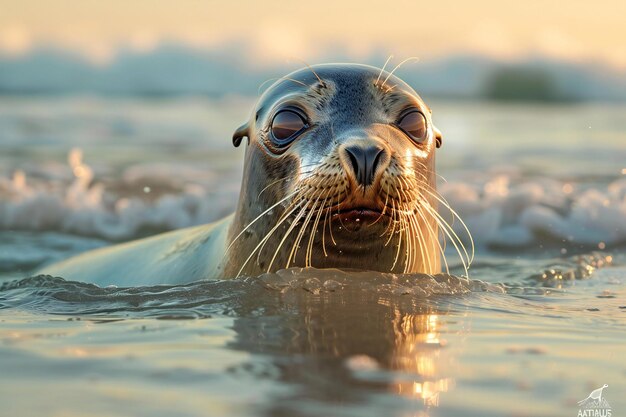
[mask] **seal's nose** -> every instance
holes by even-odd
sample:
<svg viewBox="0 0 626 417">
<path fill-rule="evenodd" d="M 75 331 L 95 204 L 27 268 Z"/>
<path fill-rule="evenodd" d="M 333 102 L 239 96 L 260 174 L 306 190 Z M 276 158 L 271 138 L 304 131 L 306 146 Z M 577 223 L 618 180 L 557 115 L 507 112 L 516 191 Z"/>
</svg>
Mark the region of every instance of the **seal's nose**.
<svg viewBox="0 0 626 417">
<path fill-rule="evenodd" d="M 364 145 L 354 144 L 344 148 L 357 181 L 360 185 L 365 186 L 371 185 L 374 180 L 376 171 L 385 152 L 384 148 L 382 146 L 375 144 L 370 144 Z"/>
</svg>

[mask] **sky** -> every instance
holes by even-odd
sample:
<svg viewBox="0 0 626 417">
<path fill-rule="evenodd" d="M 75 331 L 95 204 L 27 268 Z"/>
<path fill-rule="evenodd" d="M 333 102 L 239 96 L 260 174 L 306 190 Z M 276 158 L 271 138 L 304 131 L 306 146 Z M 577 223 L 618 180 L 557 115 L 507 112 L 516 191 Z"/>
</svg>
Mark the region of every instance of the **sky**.
<svg viewBox="0 0 626 417">
<path fill-rule="evenodd" d="M 43 45 L 79 52 L 95 62 L 109 62 L 120 48 L 149 52 L 164 43 L 176 43 L 204 49 L 218 48 L 233 44 L 246 46 L 250 58 L 264 64 L 300 59 L 316 62 L 331 50 L 340 51 L 348 58 L 357 59 L 374 53 L 393 54 L 399 58 L 414 56 L 427 60 L 458 54 L 480 54 L 512 61 L 536 55 L 576 62 L 599 62 L 622 69 L 626 68 L 626 0 L 579 1 L 535 1 L 478 0 L 466 1 L 434 0 L 359 1 L 319 0 L 313 2 L 270 0 L 261 1 L 161 0 L 0 0 L 0 52 L 7 54 L 22 54 Z"/>
</svg>

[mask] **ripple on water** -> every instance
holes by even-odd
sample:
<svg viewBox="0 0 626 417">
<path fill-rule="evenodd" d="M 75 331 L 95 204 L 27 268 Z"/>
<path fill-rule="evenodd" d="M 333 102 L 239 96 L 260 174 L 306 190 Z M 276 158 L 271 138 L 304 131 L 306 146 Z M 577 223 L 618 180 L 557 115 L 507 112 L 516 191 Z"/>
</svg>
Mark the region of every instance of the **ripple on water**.
<svg viewBox="0 0 626 417">
<path fill-rule="evenodd" d="M 3 283 L 0 287 L 0 309 L 15 308 L 27 311 L 51 314 L 72 315 L 93 315 L 123 317 L 154 317 L 164 319 L 204 318 L 216 314 L 236 315 L 271 308 L 276 305 L 276 297 L 292 296 L 326 297 L 335 292 L 343 296 L 398 300 L 418 303 L 422 300 L 434 300 L 442 296 L 465 296 L 473 293 L 492 294 L 506 294 L 518 297 L 543 297 L 556 294 L 567 280 L 588 279 L 595 270 L 611 263 L 612 255 L 600 253 L 592 253 L 559 261 L 557 266 L 555 262 L 547 261 L 543 273 L 533 274 L 525 280 L 507 284 L 490 282 L 445 274 L 397 274 L 368 271 L 347 271 L 336 269 L 291 268 L 259 276 L 217 281 L 205 280 L 183 285 L 170 286 L 164 285 L 125 288 L 109 287 L 102 288 L 92 284 L 68 281 L 62 278 L 42 275 Z M 605 292 L 598 297 L 609 297 L 611 292 Z"/>
</svg>

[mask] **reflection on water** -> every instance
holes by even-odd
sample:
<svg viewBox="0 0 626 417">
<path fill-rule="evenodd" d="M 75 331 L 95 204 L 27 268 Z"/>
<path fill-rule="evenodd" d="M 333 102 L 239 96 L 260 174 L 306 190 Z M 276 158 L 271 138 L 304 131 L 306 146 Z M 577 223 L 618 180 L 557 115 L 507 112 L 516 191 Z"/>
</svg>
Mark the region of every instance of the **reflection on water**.
<svg viewBox="0 0 626 417">
<path fill-rule="evenodd" d="M 301 391 L 308 399 L 315 398 L 321 401 L 335 400 L 362 401 L 359 395 L 346 395 L 346 387 L 366 387 L 375 391 L 399 394 L 410 399 L 420 400 L 424 409 L 438 405 L 440 393 L 446 392 L 453 387 L 453 379 L 450 375 L 451 359 L 444 335 L 447 330 L 442 320 L 448 313 L 447 308 L 434 300 L 401 296 L 393 288 L 383 289 L 367 288 L 364 282 L 351 282 L 344 277 L 341 291 L 326 291 L 314 294 L 309 291 L 289 291 L 281 293 L 277 302 L 278 311 L 266 311 L 260 316 L 235 319 L 234 326 L 237 336 L 231 347 L 259 354 L 270 354 L 274 359 L 282 382 L 299 386 Z M 313 360 L 302 361 L 303 354 Z M 323 282 L 323 272 L 316 272 Z M 456 279 L 458 283 L 464 283 L 464 279 Z M 276 407 L 285 408 L 285 402 Z M 332 272 L 332 278 L 337 278 L 337 274 Z"/>
<path fill-rule="evenodd" d="M 453 378 L 448 376 L 451 361 L 442 332 L 446 332 L 441 317 L 447 314 L 446 308 L 426 299 L 413 299 L 347 285 L 340 291 L 324 292 L 316 295 L 306 291 L 282 293 L 278 301 L 279 311 L 266 312 L 261 316 L 236 319 L 233 327 L 238 335 L 230 347 L 258 354 L 272 355 L 281 382 L 296 386 L 307 402 L 314 401 L 363 402 L 362 389 L 399 394 L 410 399 L 421 401 L 423 410 L 438 405 L 440 393 L 446 392 L 453 386 Z M 268 414 L 298 410 L 297 404 L 290 408 L 290 401 L 281 400 Z"/>
<path fill-rule="evenodd" d="M 444 359 L 440 358 L 445 353 L 441 350 L 445 345 L 445 340 L 441 339 L 439 315 L 435 314 L 403 314 L 397 309 L 393 325 L 396 332 L 394 356 L 391 369 L 414 374 L 419 377 L 412 384 L 402 381 L 398 381 L 395 386 L 396 392 L 402 395 L 418 398 L 422 400 L 426 406 L 438 406 L 440 393 L 446 392 L 453 386 L 454 380 L 450 378 L 442 377 L 441 367 L 449 363 L 449 358 Z"/>
</svg>

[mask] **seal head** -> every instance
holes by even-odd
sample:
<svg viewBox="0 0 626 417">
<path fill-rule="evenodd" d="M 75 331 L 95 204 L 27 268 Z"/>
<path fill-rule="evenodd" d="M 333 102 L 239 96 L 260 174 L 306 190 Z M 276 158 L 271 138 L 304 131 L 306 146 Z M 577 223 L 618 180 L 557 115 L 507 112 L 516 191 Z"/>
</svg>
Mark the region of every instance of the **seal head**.
<svg viewBox="0 0 626 417">
<path fill-rule="evenodd" d="M 351 64 L 327 64 L 301 69 L 278 80 L 261 96 L 249 121 L 237 130 L 233 137 L 234 146 L 246 143 L 244 176 L 238 206 L 229 231 L 223 271 L 226 276 L 256 275 L 292 266 L 329 268 L 354 268 L 388 272 L 413 272 L 436 273 L 440 271 L 440 259 L 443 252 L 439 239 L 441 220 L 436 210 L 440 199 L 436 193 L 435 150 L 441 146 L 441 135 L 433 124 L 430 110 L 415 91 L 396 76 L 370 66 Z"/>
</svg>

